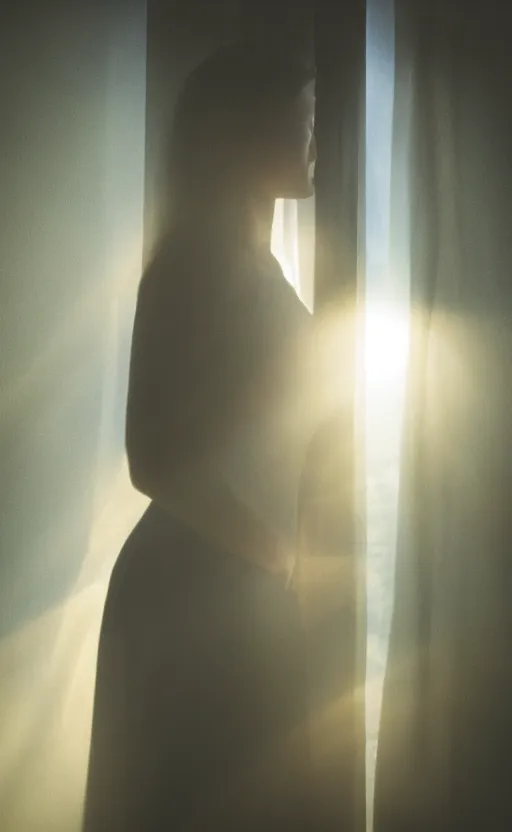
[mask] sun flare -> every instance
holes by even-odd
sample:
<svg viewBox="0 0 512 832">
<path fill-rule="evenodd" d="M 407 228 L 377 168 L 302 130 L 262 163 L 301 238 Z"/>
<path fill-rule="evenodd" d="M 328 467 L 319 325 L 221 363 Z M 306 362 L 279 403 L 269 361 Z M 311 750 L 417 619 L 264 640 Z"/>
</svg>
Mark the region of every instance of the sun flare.
<svg viewBox="0 0 512 832">
<path fill-rule="evenodd" d="M 408 363 L 409 332 L 408 317 L 406 311 L 397 304 L 372 302 L 370 300 L 366 312 L 364 347 L 364 361 L 365 379 L 367 387 L 371 389 L 384 387 L 388 390 L 394 390 L 403 384 Z"/>
</svg>

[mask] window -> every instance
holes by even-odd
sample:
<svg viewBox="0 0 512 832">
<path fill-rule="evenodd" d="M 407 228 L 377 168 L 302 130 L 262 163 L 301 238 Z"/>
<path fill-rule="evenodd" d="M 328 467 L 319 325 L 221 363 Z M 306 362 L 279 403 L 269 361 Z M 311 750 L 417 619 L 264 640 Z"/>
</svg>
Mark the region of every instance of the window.
<svg viewBox="0 0 512 832">
<path fill-rule="evenodd" d="M 392 190 L 396 199 L 398 186 L 403 184 L 404 158 L 398 158 L 393 146 L 394 48 L 394 15 L 393 0 L 367 0 L 366 109 L 366 330 L 365 357 L 367 556 L 367 615 L 368 625 L 366 699 L 367 721 L 367 780 L 368 830 L 372 829 L 372 813 L 375 769 L 383 678 L 385 670 L 393 596 L 397 519 L 402 409 L 408 349 L 408 278 L 394 258 L 390 242 L 397 229 L 391 228 L 390 210 Z M 406 233 L 405 226 L 398 234 Z M 391 175 L 393 157 L 393 180 Z"/>
<path fill-rule="evenodd" d="M 275 257 L 279 260 L 286 278 L 292 284 L 303 301 L 309 309 L 313 309 L 314 293 L 314 268 L 315 228 L 314 196 L 309 199 L 298 201 L 277 199 L 272 230 L 272 251 Z"/>
</svg>

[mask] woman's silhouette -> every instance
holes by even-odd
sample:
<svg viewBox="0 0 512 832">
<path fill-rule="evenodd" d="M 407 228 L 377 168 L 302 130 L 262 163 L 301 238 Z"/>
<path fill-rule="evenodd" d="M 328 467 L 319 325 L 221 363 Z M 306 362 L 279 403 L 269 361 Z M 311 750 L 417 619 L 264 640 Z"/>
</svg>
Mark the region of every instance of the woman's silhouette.
<svg viewBox="0 0 512 832">
<path fill-rule="evenodd" d="M 134 329 L 127 415 L 127 452 L 134 486 L 151 498 L 150 506 L 125 544 L 111 578 L 101 631 L 84 827 L 87 832 L 310 829 L 306 729 L 308 697 L 302 628 L 297 599 L 288 579 L 295 538 L 297 491 L 304 452 L 312 430 L 311 319 L 269 251 L 275 199 L 311 196 L 316 153 L 314 138 L 314 71 L 279 51 L 248 44 L 228 47 L 207 60 L 187 80 L 176 108 L 172 144 L 173 221 L 140 285 Z"/>
</svg>

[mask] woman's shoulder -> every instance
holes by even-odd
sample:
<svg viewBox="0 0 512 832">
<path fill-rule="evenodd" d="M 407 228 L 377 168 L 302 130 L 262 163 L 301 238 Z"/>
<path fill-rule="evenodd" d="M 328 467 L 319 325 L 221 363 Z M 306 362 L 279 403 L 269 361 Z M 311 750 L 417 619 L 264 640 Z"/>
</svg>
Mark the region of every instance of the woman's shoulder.
<svg viewBox="0 0 512 832">
<path fill-rule="evenodd" d="M 195 318 L 202 313 L 213 319 L 250 324 L 252 332 L 255 327 L 284 335 L 306 330 L 310 325 L 311 314 L 285 277 L 277 260 L 272 255 L 258 257 L 251 252 L 204 237 L 173 234 L 162 240 L 144 273 L 139 288 L 139 305 L 152 310 L 151 315 L 172 307 L 181 309 L 185 318 L 189 309 Z"/>
<path fill-rule="evenodd" d="M 144 271 L 139 288 L 139 296 L 151 297 L 158 302 L 172 299 L 177 302 L 191 300 L 196 304 L 210 304 L 217 297 L 228 291 L 232 292 L 238 287 L 241 268 L 233 255 L 207 238 L 170 234 L 161 241 Z"/>
</svg>

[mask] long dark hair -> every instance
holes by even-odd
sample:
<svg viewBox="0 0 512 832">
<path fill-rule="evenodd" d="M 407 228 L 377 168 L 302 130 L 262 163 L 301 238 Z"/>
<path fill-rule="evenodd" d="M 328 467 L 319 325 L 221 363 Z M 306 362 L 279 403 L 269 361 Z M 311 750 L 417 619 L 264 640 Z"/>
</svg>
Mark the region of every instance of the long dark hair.
<svg viewBox="0 0 512 832">
<path fill-rule="evenodd" d="M 245 41 L 228 46 L 210 56 L 189 75 L 182 89 L 175 109 L 169 158 L 172 215 L 175 220 L 199 212 L 203 215 L 217 211 L 231 199 L 240 199 L 265 150 L 265 143 L 271 141 L 273 127 L 282 112 L 315 76 L 314 65 L 297 57 L 282 45 Z"/>
</svg>

